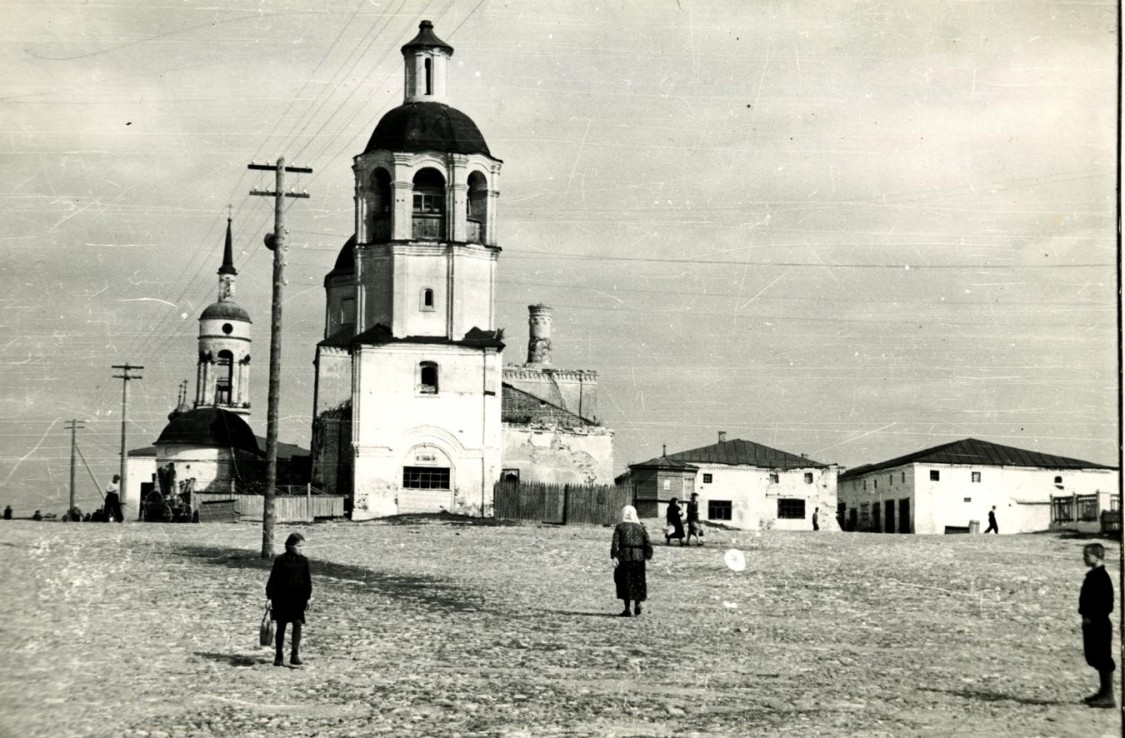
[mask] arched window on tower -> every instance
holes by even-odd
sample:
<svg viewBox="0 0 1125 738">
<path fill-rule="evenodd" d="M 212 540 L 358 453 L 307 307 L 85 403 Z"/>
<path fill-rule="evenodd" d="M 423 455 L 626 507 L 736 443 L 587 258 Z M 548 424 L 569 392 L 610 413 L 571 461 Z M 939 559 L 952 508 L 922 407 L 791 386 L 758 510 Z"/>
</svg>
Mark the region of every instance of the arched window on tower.
<svg viewBox="0 0 1125 738">
<path fill-rule="evenodd" d="M 425 86 L 425 95 L 432 95 L 433 91 L 432 87 L 433 77 L 432 60 L 428 58 L 424 60 Z"/>
<path fill-rule="evenodd" d="M 421 293 L 420 308 L 423 311 L 434 311 L 435 309 L 434 291 L 430 288 L 424 288 Z"/>
<path fill-rule="evenodd" d="M 445 239 L 445 180 L 441 173 L 432 168 L 424 168 L 415 175 L 413 182 L 413 239 L 433 241 Z"/>
<path fill-rule="evenodd" d="M 421 394 L 434 395 L 438 394 L 439 383 L 438 385 L 438 365 L 434 362 L 428 361 L 424 361 L 419 364 L 420 373 L 419 392 Z"/>
<path fill-rule="evenodd" d="M 376 167 L 371 177 L 371 189 L 372 193 L 369 211 L 370 227 L 369 239 L 371 243 L 384 243 L 390 240 L 391 230 L 392 208 L 391 181 L 390 174 L 384 169 Z"/>
<path fill-rule="evenodd" d="M 231 393 L 233 381 L 233 354 L 226 349 L 217 353 L 216 368 L 215 405 L 229 405 L 231 401 Z"/>
<path fill-rule="evenodd" d="M 479 172 L 474 171 L 468 177 L 467 221 L 466 240 L 470 243 L 484 244 L 486 235 L 488 191 L 487 182 L 484 176 Z"/>
</svg>

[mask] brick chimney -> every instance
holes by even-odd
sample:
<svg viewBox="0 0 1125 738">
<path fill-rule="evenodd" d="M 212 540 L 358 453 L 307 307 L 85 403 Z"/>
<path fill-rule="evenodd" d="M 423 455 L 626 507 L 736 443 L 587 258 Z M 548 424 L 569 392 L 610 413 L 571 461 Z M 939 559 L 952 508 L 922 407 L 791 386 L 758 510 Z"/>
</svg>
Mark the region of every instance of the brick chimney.
<svg viewBox="0 0 1125 738">
<path fill-rule="evenodd" d="M 718 431 L 718 439 L 719 443 L 725 443 L 727 439 L 726 437 L 727 435 L 726 431 Z"/>
</svg>

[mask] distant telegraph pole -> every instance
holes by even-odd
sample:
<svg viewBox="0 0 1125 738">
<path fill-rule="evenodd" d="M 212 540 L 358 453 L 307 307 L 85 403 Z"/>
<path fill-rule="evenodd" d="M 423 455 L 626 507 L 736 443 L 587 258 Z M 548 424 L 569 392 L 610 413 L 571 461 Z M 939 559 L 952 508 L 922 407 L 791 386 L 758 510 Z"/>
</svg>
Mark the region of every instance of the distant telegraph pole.
<svg viewBox="0 0 1125 738">
<path fill-rule="evenodd" d="M 135 366 L 127 363 L 123 365 L 111 365 L 115 369 L 123 370 L 123 374 L 113 376 L 123 380 L 122 412 L 121 417 L 120 474 L 119 496 L 123 504 L 125 497 L 126 473 L 126 430 L 127 416 L 128 384 L 130 380 L 139 380 L 144 378 L 138 375 L 134 376 L 129 372 L 143 370 L 144 366 Z"/>
<path fill-rule="evenodd" d="M 274 252 L 273 267 L 273 286 L 271 320 L 271 337 L 267 421 L 267 468 L 266 487 L 263 505 L 263 535 L 261 557 L 267 560 L 273 556 L 273 542 L 275 522 L 275 502 L 277 470 L 277 444 L 279 413 L 282 302 L 287 232 L 284 225 L 283 201 L 285 197 L 308 198 L 308 193 L 284 192 L 285 172 L 312 173 L 312 168 L 286 166 L 284 157 L 279 157 L 275 165 L 250 163 L 248 169 L 274 171 L 276 175 L 275 190 L 250 190 L 251 195 L 275 197 L 275 230 L 264 238 L 266 246 Z"/>
<path fill-rule="evenodd" d="M 75 480 L 76 468 L 76 459 L 77 447 L 76 434 L 77 430 L 85 427 L 76 419 L 68 421 L 67 429 L 72 431 L 70 470 L 69 507 L 67 512 L 68 516 L 75 507 L 76 501 L 76 484 Z"/>
</svg>

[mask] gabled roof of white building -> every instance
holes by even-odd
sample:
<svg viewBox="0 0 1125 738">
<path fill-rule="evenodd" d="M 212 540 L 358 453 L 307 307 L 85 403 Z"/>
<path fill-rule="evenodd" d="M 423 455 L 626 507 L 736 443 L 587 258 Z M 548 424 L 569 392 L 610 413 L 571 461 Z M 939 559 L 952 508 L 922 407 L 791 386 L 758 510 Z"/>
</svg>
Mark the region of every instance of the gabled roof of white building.
<svg viewBox="0 0 1125 738">
<path fill-rule="evenodd" d="M 654 459 L 635 466 L 646 466 L 669 460 L 699 464 L 706 463 L 733 465 L 746 465 L 770 469 L 823 468 L 829 465 L 800 456 L 741 439 L 731 439 L 695 449 L 666 455 L 660 459 Z"/>
<path fill-rule="evenodd" d="M 841 479 L 852 478 L 877 471 L 913 463 L 949 464 L 963 465 L 1028 467 L 1054 469 L 1116 469 L 1113 467 L 1077 459 L 1059 456 L 1002 445 L 972 438 L 968 438 L 926 449 L 885 461 L 861 466 L 848 470 L 841 475 Z"/>
</svg>

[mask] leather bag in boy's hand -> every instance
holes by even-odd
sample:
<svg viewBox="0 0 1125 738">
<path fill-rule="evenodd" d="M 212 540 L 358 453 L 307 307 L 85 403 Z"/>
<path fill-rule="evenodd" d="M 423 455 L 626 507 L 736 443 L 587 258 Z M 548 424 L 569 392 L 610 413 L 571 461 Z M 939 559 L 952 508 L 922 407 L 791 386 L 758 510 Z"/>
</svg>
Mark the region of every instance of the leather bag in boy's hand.
<svg viewBox="0 0 1125 738">
<path fill-rule="evenodd" d="M 260 627 L 260 633 L 259 642 L 260 646 L 272 646 L 275 638 L 275 626 L 274 621 L 270 618 L 271 612 L 270 606 L 267 604 Z"/>
</svg>

